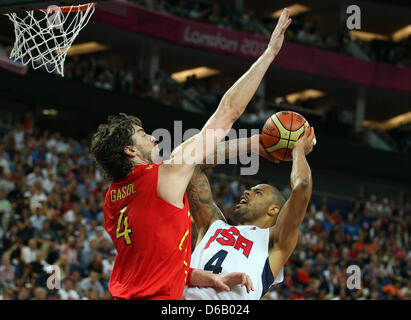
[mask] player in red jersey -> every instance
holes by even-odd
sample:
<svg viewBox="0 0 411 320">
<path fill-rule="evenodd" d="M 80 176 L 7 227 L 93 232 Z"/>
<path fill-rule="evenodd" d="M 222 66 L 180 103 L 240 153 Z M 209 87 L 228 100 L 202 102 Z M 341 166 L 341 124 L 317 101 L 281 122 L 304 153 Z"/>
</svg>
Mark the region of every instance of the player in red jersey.
<svg viewBox="0 0 411 320">
<path fill-rule="evenodd" d="M 110 292 L 116 299 L 180 299 L 186 282 L 193 285 L 211 285 L 226 289 L 239 282 L 252 289 L 248 278 L 243 274 L 234 274 L 224 275 L 219 278 L 199 270 L 190 270 L 191 249 L 191 222 L 187 198 L 185 191 L 197 164 L 201 163 L 215 148 L 217 143 L 224 138 L 234 123 L 241 115 L 257 89 L 265 73 L 282 46 L 285 31 L 291 21 L 288 10 L 285 9 L 272 35 L 267 48 L 261 56 L 251 67 L 224 95 L 217 109 L 199 133 L 183 143 L 173 151 L 169 160 L 155 164 L 159 156 L 159 150 L 154 137 L 145 133 L 140 120 L 136 117 L 123 114 L 109 118 L 108 123 L 100 125 L 92 140 L 91 151 L 98 165 L 113 182 L 106 195 L 104 211 L 106 231 L 110 234 L 118 252 L 109 285 Z"/>
</svg>

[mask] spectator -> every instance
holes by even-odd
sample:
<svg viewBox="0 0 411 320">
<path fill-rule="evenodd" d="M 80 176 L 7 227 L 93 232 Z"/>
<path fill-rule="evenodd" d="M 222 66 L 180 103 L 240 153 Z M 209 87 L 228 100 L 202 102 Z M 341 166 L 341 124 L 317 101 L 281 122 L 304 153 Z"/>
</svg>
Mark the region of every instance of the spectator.
<svg viewBox="0 0 411 320">
<path fill-rule="evenodd" d="M 103 272 L 103 257 L 101 253 L 100 252 L 96 252 L 92 258 L 90 262 L 87 267 L 88 272 L 97 272 L 98 274 L 102 274 Z"/>
<path fill-rule="evenodd" d="M 6 193 L 4 194 L 9 194 L 15 187 L 15 185 L 12 179 L 11 173 L 9 170 L 8 172 L 3 169 L 4 168 L 0 166 L 0 190 L 2 190 Z"/>
<path fill-rule="evenodd" d="M 389 199 L 384 197 L 382 203 L 378 205 L 377 210 L 378 213 L 382 213 L 384 215 L 389 215 L 391 212 L 391 207 L 389 203 Z"/>
<path fill-rule="evenodd" d="M 0 189 L 0 211 L 1 223 L 3 227 L 4 230 L 7 230 L 8 223 L 11 217 L 11 211 L 12 209 L 10 201 L 6 198 L 6 196 L 5 191 Z"/>
<path fill-rule="evenodd" d="M 10 253 L 8 252 L 4 252 L 2 256 L 2 264 L 0 267 L 0 287 L 4 286 L 8 286 L 12 285 L 15 279 L 15 274 L 16 270 L 14 266 L 10 264 Z"/>
<path fill-rule="evenodd" d="M 30 222 L 33 228 L 39 232 L 43 231 L 42 230 L 44 221 L 47 219 L 42 213 L 43 206 L 41 203 L 37 203 L 34 205 L 35 209 L 35 214 L 30 217 Z"/>
<path fill-rule="evenodd" d="M 352 213 L 351 212 L 348 216 L 348 221 L 343 225 L 342 230 L 344 233 L 348 233 L 349 234 L 356 240 L 358 236 L 359 228 L 358 224 L 354 221 L 354 217 Z"/>
<path fill-rule="evenodd" d="M 34 291 L 34 297 L 30 300 L 47 300 L 47 294 L 45 288 L 41 287 L 36 287 Z"/>
<path fill-rule="evenodd" d="M 80 296 L 78 292 L 74 289 L 73 282 L 70 278 L 66 278 L 63 285 L 63 289 L 62 287 L 58 292 L 59 298 L 62 300 L 80 300 Z"/>
<path fill-rule="evenodd" d="M 112 270 L 114 266 L 115 258 L 117 253 L 116 250 L 111 250 L 110 253 L 107 258 L 102 261 L 103 269 L 102 275 L 105 280 L 107 285 L 110 277 Z"/>
<path fill-rule="evenodd" d="M 100 298 L 104 293 L 104 289 L 100 282 L 98 280 L 99 275 L 96 271 L 91 271 L 89 277 L 88 277 L 84 279 L 80 282 L 80 286 L 83 291 L 83 294 L 87 296 L 88 294 L 89 296 L 93 290 L 97 293 L 97 297 L 93 296 L 96 298 Z"/>
<path fill-rule="evenodd" d="M 63 281 L 69 274 L 70 268 L 68 256 L 64 254 L 61 254 L 59 259 L 56 264 L 56 265 L 59 269 L 61 278 Z"/>
<path fill-rule="evenodd" d="M 368 202 L 367 200 L 366 207 L 372 214 L 378 212 L 378 205 L 376 201 L 376 196 L 374 195 L 373 194 Z"/>
<path fill-rule="evenodd" d="M 11 288 L 7 288 L 7 287 L 3 289 L 2 295 L 0 295 L 0 300 L 13 300 L 14 298 L 13 290 Z"/>
<path fill-rule="evenodd" d="M 36 260 L 37 250 L 37 243 L 36 239 L 32 238 L 28 240 L 28 245 L 23 247 L 21 251 L 21 260 L 26 264 L 30 264 Z"/>
<path fill-rule="evenodd" d="M 20 151 L 22 151 L 23 150 L 25 146 L 24 144 L 25 136 L 25 132 L 24 132 L 22 123 L 18 123 L 17 122 L 16 127 L 13 133 L 14 133 L 14 137 L 15 147 L 14 145 L 15 150 Z"/>
<path fill-rule="evenodd" d="M 96 239 L 92 239 L 88 242 L 88 246 L 84 251 L 82 257 L 82 263 L 87 266 L 91 262 L 92 258 L 98 251 L 98 243 Z"/>
</svg>

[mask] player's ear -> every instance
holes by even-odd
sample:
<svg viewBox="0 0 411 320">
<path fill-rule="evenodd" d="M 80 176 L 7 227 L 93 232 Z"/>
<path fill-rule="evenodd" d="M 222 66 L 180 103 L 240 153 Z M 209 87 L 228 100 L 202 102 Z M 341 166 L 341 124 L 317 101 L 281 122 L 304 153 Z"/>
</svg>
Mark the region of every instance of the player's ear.
<svg viewBox="0 0 411 320">
<path fill-rule="evenodd" d="M 132 158 L 136 156 L 137 155 L 137 151 L 136 147 L 132 146 L 125 146 L 123 150 L 124 152 L 127 156 Z"/>
<path fill-rule="evenodd" d="M 277 215 L 278 215 L 278 214 L 280 210 L 280 206 L 279 206 L 275 204 L 271 204 L 268 209 L 268 215 L 272 216 L 273 217 Z"/>
</svg>

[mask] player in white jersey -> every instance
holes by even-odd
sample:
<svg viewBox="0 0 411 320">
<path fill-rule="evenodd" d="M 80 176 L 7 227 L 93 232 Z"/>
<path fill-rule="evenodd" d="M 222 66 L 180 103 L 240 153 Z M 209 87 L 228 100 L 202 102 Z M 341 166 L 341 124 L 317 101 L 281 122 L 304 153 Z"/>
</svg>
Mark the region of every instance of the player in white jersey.
<svg viewBox="0 0 411 320">
<path fill-rule="evenodd" d="M 314 129 L 310 128 L 309 135 L 304 136 L 296 142 L 292 152 L 293 159 L 290 183 L 292 191 L 288 200 L 273 186 L 266 184 L 260 184 L 245 191 L 234 211 L 232 218 L 238 225 L 232 226 L 226 223 L 224 216 L 213 200 L 210 185 L 206 176 L 200 167 L 197 168 L 187 189 L 190 206 L 190 212 L 194 218 L 198 233 L 197 245 L 192 255 L 191 267 L 205 270 L 215 273 L 244 272 L 250 276 L 255 290 L 248 292 L 245 287 L 239 285 L 232 287 L 230 292 L 220 291 L 213 288 L 186 287 L 183 294 L 183 299 L 234 299 L 238 300 L 262 298 L 272 284 L 281 282 L 283 278 L 283 266 L 295 248 L 298 238 L 300 225 L 303 221 L 312 192 L 312 180 L 310 168 L 305 156 L 311 152 L 315 143 Z M 258 153 L 270 158 L 261 147 Z M 226 149 L 226 157 L 231 151 Z"/>
</svg>

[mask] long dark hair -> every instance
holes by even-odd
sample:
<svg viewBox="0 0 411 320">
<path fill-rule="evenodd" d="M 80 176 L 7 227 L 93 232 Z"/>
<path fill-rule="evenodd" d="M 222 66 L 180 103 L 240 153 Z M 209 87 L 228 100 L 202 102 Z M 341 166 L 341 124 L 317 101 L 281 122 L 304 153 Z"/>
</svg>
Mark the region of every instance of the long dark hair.
<svg viewBox="0 0 411 320">
<path fill-rule="evenodd" d="M 129 171 L 133 169 L 134 165 L 133 163 L 125 153 L 123 148 L 133 145 L 132 136 L 135 131 L 134 125 L 142 127 L 142 123 L 139 118 L 121 113 L 118 115 L 110 115 L 106 123 L 99 125 L 97 131 L 92 138 L 90 151 L 94 158 L 97 164 L 102 170 L 106 178 L 112 180 L 118 180 L 124 178 Z"/>
</svg>

